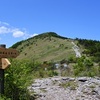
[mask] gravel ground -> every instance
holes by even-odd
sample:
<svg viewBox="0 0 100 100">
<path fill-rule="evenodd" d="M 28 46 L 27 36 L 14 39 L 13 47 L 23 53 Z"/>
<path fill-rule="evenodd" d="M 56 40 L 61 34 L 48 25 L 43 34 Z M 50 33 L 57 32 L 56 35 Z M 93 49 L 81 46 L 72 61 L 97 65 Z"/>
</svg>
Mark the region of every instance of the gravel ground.
<svg viewBox="0 0 100 100">
<path fill-rule="evenodd" d="M 67 77 L 63 77 L 57 76 L 59 77 L 53 77 L 40 79 L 36 79 L 33 84 L 29 87 L 28 88 L 32 94 L 33 90 L 35 92 L 36 100 L 100 100 L 100 77 L 90 78 L 92 77 L 81 77 L 75 78 Z"/>
</svg>

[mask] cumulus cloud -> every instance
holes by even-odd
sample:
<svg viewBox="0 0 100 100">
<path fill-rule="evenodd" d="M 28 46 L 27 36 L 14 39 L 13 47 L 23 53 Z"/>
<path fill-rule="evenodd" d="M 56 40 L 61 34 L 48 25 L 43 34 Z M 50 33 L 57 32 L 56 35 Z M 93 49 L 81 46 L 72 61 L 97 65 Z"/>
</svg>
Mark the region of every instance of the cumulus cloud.
<svg viewBox="0 0 100 100">
<path fill-rule="evenodd" d="M 24 29 L 25 30 L 17 28 L 12 26 L 9 24 L 5 22 L 1 22 L 0 20 L 0 34 L 5 34 L 9 33 L 13 35 L 12 36 L 15 38 L 23 37 L 21 38 L 25 39 L 36 36 L 37 35 L 39 35 L 37 33 L 31 34 L 30 34 Z"/>
<path fill-rule="evenodd" d="M 22 37 L 26 34 L 24 32 L 19 30 L 18 28 L 17 30 L 13 30 L 13 37 L 17 38 L 18 37 Z"/>
<path fill-rule="evenodd" d="M 0 26 L 0 34 L 8 33 L 12 30 L 11 29 L 6 27 L 7 26 Z"/>
<path fill-rule="evenodd" d="M 23 37 L 25 37 L 23 36 L 27 33 L 25 31 L 18 28 L 13 27 L 8 24 L 9 23 L 3 22 L 0 21 L 0 34 L 4 34 L 11 33 L 14 38 Z"/>
<path fill-rule="evenodd" d="M 29 36 L 32 37 L 39 35 L 36 33 L 32 34 Z"/>
</svg>

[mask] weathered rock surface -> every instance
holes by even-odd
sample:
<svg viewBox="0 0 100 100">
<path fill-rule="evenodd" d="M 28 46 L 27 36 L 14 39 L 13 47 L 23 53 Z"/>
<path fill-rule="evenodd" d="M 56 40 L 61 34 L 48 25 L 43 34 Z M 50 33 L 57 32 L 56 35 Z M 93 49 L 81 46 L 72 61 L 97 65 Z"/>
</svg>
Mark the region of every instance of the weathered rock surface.
<svg viewBox="0 0 100 100">
<path fill-rule="evenodd" d="M 34 91 L 36 96 L 36 100 L 100 100 L 100 79 L 99 77 L 95 78 L 83 77 L 76 78 L 66 77 L 53 77 L 51 78 L 46 78 L 40 79 L 36 79 L 32 85 L 27 89 L 31 90 L 29 91 L 32 92 Z"/>
</svg>

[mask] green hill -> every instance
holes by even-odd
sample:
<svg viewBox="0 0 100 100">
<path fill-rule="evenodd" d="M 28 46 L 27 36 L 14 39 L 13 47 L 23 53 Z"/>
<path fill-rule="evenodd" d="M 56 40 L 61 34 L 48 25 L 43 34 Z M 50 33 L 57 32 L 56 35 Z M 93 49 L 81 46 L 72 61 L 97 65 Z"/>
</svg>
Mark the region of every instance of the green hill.
<svg viewBox="0 0 100 100">
<path fill-rule="evenodd" d="M 63 59 L 66 59 L 72 56 L 75 56 L 75 53 L 73 49 L 72 50 L 73 44 L 71 42 L 74 40 L 60 36 L 57 34 L 53 32 L 46 32 L 48 33 L 43 33 L 39 35 L 28 39 L 23 41 L 21 41 L 13 45 L 12 48 L 17 48 L 15 49 L 19 50 L 20 54 L 17 58 L 18 59 L 32 59 L 38 61 L 59 61 Z"/>
</svg>

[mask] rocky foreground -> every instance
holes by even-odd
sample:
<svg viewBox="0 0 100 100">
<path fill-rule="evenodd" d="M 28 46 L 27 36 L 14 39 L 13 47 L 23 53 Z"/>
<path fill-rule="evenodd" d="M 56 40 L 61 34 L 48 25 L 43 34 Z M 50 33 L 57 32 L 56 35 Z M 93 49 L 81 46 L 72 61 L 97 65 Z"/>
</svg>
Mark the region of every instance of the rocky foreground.
<svg viewBox="0 0 100 100">
<path fill-rule="evenodd" d="M 36 100 L 100 100 L 100 77 L 93 78 L 87 77 L 80 77 L 76 78 L 66 77 L 49 77 L 51 78 L 36 79 L 32 85 L 28 88 L 32 94 L 33 90 L 35 93 Z"/>
</svg>

